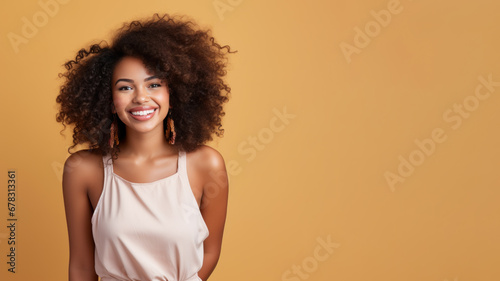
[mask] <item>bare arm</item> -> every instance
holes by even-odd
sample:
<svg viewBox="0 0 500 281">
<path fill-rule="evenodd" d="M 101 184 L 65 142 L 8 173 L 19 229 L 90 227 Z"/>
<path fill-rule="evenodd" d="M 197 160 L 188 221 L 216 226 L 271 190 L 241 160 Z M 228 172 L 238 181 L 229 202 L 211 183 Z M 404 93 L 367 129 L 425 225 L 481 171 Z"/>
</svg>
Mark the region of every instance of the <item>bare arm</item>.
<svg viewBox="0 0 500 281">
<path fill-rule="evenodd" d="M 80 151 L 70 156 L 69 156 L 65 163 L 63 175 L 63 181 L 62 185 L 66 217 L 70 251 L 68 276 L 70 281 L 97 281 L 98 277 L 95 272 L 94 263 L 94 244 L 91 225 L 92 207 L 90 203 L 87 190 L 88 184 L 88 176 L 89 169 L 88 152 Z"/>
<path fill-rule="evenodd" d="M 201 212 L 209 231 L 209 235 L 204 242 L 204 258 L 203 265 L 197 275 L 204 281 L 208 280 L 209 276 L 211 275 L 217 264 L 220 256 L 222 243 L 223 233 L 227 211 L 228 195 L 228 179 L 224 161 L 221 155 L 214 149 L 209 148 L 204 152 L 207 165 L 204 173 L 204 178 L 203 193 L 201 205 Z"/>
</svg>

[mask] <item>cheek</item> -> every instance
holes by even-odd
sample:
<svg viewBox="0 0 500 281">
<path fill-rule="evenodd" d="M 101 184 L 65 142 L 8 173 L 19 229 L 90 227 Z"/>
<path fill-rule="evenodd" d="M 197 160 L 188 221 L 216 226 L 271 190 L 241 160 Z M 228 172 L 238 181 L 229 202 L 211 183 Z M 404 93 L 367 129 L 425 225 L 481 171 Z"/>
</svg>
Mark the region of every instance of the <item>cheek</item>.
<svg viewBox="0 0 500 281">
<path fill-rule="evenodd" d="M 164 106 L 168 106 L 169 104 L 169 96 L 168 92 L 165 92 L 161 93 L 161 94 L 157 96 L 157 102 Z"/>
<path fill-rule="evenodd" d="M 160 107 L 160 116 L 162 119 L 166 118 L 167 115 L 169 110 L 169 97 L 168 93 L 162 93 L 161 95 L 157 95 L 155 100 L 156 102 Z"/>
<path fill-rule="evenodd" d="M 114 106 L 118 116 L 121 118 L 126 118 L 127 113 L 125 111 L 129 102 L 127 98 L 115 96 L 114 94 L 113 99 Z"/>
<path fill-rule="evenodd" d="M 128 99 L 122 96 L 117 95 L 113 95 L 113 102 L 115 107 L 117 111 L 121 111 L 125 109 L 127 104 L 129 103 Z"/>
</svg>

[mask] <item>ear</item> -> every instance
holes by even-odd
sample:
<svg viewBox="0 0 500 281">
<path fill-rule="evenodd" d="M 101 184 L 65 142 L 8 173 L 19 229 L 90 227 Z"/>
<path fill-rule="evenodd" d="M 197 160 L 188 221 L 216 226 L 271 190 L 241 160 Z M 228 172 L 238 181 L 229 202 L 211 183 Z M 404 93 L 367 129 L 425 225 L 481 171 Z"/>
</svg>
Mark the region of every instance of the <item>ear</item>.
<svg viewBox="0 0 500 281">
<path fill-rule="evenodd" d="M 114 104 L 112 104 L 112 113 L 116 113 L 116 110 Z"/>
</svg>

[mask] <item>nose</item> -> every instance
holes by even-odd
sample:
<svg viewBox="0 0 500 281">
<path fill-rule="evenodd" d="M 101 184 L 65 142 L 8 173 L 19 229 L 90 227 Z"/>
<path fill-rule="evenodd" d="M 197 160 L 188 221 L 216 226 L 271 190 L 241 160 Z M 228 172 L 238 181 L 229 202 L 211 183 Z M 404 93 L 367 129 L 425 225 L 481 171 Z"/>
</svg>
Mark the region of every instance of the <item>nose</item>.
<svg viewBox="0 0 500 281">
<path fill-rule="evenodd" d="M 143 103 L 149 101 L 149 98 L 147 90 L 143 89 L 143 87 L 137 87 L 135 93 L 134 101 L 138 103 Z"/>
</svg>

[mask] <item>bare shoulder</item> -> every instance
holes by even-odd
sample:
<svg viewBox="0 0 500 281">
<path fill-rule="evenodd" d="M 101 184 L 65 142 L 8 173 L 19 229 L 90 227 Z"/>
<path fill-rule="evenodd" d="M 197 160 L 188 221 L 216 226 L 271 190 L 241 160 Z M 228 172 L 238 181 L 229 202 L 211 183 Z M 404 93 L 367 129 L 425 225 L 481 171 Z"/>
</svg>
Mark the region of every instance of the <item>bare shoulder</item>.
<svg viewBox="0 0 500 281">
<path fill-rule="evenodd" d="M 205 220 L 213 231 L 210 221 L 213 216 L 221 218 L 225 212 L 227 204 L 229 181 L 223 157 L 216 149 L 206 145 L 200 145 L 194 150 L 187 153 L 187 162 L 189 178 L 194 192 Z"/>
<path fill-rule="evenodd" d="M 198 170 L 204 171 L 225 170 L 225 162 L 223 157 L 220 152 L 213 148 L 209 146 L 205 145 L 199 145 L 196 149 L 192 151 L 187 153 L 188 161 Z"/>
<path fill-rule="evenodd" d="M 76 152 L 70 155 L 66 160 L 64 165 L 63 178 L 63 182 L 65 181 L 85 183 L 84 185 L 90 184 L 95 177 L 103 168 L 102 160 L 102 156 L 98 152 L 85 149 Z"/>
</svg>

